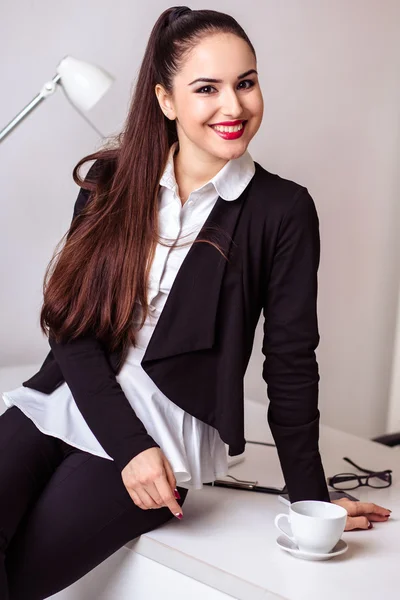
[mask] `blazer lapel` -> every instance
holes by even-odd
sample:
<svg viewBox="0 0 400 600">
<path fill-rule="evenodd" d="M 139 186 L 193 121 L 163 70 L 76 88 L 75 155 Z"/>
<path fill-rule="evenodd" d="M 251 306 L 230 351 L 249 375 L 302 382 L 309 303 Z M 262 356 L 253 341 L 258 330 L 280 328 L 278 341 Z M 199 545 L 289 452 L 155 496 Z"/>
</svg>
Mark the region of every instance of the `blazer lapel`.
<svg viewBox="0 0 400 600">
<path fill-rule="evenodd" d="M 192 244 L 182 263 L 174 281 L 163 309 L 149 342 L 142 360 L 142 365 L 177 354 L 211 348 L 214 342 L 216 319 L 220 289 L 227 264 L 226 260 L 215 247 L 206 242 L 197 242 Z M 231 259 L 232 247 L 232 239 L 238 219 L 254 177 L 237 200 L 227 201 L 219 196 L 196 239 L 205 238 L 217 242 L 222 248 L 225 254 Z"/>
</svg>

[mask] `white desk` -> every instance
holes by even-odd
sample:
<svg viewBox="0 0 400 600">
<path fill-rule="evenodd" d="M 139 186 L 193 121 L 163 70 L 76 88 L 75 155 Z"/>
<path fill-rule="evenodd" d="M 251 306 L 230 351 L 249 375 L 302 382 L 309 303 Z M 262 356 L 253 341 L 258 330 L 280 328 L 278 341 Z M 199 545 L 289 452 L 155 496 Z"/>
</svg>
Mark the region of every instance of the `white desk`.
<svg viewBox="0 0 400 600">
<path fill-rule="evenodd" d="M 281 550 L 275 543 L 278 533 L 273 523 L 275 514 L 289 510 L 276 496 L 207 486 L 203 490 L 190 491 L 183 506 L 184 516 L 182 521 L 171 521 L 160 528 L 142 536 L 126 545 L 138 553 L 233 597 L 243 600 L 270 600 L 281 598 L 292 600 L 331 600 L 378 599 L 388 600 L 400 597 L 399 554 L 400 526 L 397 516 L 400 508 L 400 486 L 398 476 L 400 472 L 400 451 L 326 427 L 321 425 L 320 448 L 326 476 L 354 470 L 341 458 L 346 455 L 362 466 L 372 469 L 393 469 L 393 483 L 390 488 L 378 490 L 364 487 L 356 489 L 354 494 L 362 500 L 375 502 L 392 510 L 392 515 L 386 523 L 374 523 L 374 529 L 344 532 L 343 538 L 350 546 L 344 555 L 322 562 L 312 562 L 300 560 Z M 272 441 L 265 419 L 266 408 L 250 401 L 246 403 L 246 439 Z M 247 462 L 255 463 L 256 471 L 268 470 L 264 453 L 277 450 L 248 443 L 246 450 Z M 233 475 L 250 479 L 243 463 L 229 470 Z"/>
</svg>

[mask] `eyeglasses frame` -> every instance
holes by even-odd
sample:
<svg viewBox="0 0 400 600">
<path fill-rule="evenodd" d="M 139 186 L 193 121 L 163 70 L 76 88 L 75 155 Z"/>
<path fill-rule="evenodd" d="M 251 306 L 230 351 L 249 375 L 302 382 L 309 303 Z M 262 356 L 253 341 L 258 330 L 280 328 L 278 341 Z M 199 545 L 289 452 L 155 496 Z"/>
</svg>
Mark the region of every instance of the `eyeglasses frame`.
<svg viewBox="0 0 400 600">
<path fill-rule="evenodd" d="M 370 487 L 374 489 L 383 489 L 392 485 L 392 470 L 390 469 L 379 471 L 372 471 L 368 469 L 363 468 L 359 466 L 353 461 L 347 457 L 343 457 L 343 459 L 359 470 L 369 474 L 367 475 L 361 475 L 350 473 L 340 473 L 328 478 L 327 481 L 330 486 L 339 491 L 344 491 L 364 486 Z M 341 488 L 335 487 L 335 479 L 344 475 L 352 475 L 352 478 L 346 479 L 349 481 L 354 478 L 354 481 L 358 481 L 358 485 L 352 488 Z M 388 485 L 378 487 L 369 485 L 368 481 L 370 477 L 376 477 L 388 483 Z M 365 482 L 361 481 L 365 478 Z M 340 480 L 338 483 L 340 484 Z"/>
</svg>

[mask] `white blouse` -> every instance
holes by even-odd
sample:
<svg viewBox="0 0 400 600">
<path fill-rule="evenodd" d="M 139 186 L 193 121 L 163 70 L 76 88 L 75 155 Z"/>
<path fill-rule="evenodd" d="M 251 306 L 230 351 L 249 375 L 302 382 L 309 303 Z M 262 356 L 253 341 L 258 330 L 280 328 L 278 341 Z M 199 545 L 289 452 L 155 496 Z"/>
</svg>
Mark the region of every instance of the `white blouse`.
<svg viewBox="0 0 400 600">
<path fill-rule="evenodd" d="M 228 471 L 227 445 L 222 441 L 217 430 L 184 411 L 163 394 L 143 369 L 140 364 L 177 273 L 186 255 L 219 196 L 228 201 L 237 199 L 247 186 L 255 172 L 255 164 L 247 150 L 240 158 L 230 160 L 210 181 L 192 192 L 182 207 L 174 171 L 174 153 L 180 148 L 177 141 L 171 146 L 165 170 L 160 180 L 159 203 L 159 232 L 162 237 L 178 241 L 183 235 L 192 232 L 180 242 L 192 241 L 184 247 L 157 245 L 149 276 L 148 297 L 150 313 L 143 326 L 136 334 L 136 346 L 131 346 L 125 362 L 116 378 L 135 412 L 153 438 L 157 442 L 170 463 L 178 485 L 190 489 L 201 489 L 204 483 L 226 475 Z M 104 450 L 80 412 L 66 382 L 64 382 L 49 395 L 23 386 L 1 394 L 8 409 L 15 404 L 44 433 L 58 438 L 75 447 L 106 459 L 113 460 Z M 138 302 L 134 317 L 139 325 L 141 306 Z"/>
</svg>

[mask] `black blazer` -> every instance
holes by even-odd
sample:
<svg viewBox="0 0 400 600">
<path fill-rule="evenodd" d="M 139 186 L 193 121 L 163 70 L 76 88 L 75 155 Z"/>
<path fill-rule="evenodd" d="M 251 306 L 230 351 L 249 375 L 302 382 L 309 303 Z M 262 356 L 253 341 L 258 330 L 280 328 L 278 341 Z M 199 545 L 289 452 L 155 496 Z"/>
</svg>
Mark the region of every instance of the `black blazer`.
<svg viewBox="0 0 400 600">
<path fill-rule="evenodd" d="M 318 369 L 315 353 L 319 338 L 316 308 L 317 296 L 317 276 L 320 254 L 319 222 L 314 202 L 306 187 L 267 171 L 255 161 L 256 172 L 241 196 L 232 202 L 219 197 L 204 225 L 219 225 L 228 234 L 217 240 L 229 254 L 230 263 L 209 243 L 192 244 L 179 270 L 145 353 L 141 365 L 157 386 L 170 400 L 192 415 L 217 429 L 232 456 L 244 452 L 244 377 L 252 350 L 256 326 L 262 310 L 265 321 L 262 351 L 265 356 L 262 373 L 270 401 L 267 414 L 291 502 L 304 499 L 330 500 L 319 450 Z M 58 344 L 50 337 L 49 342 L 51 349 L 39 371 L 22 385 L 49 394 L 66 381 L 83 416 L 105 450 L 121 469 L 138 453 L 157 444 L 136 415 L 116 379 L 118 352 L 108 353 L 95 337 L 85 336 L 71 342 Z M 81 189 L 75 203 L 73 219 L 88 201 L 88 192 Z"/>
</svg>

